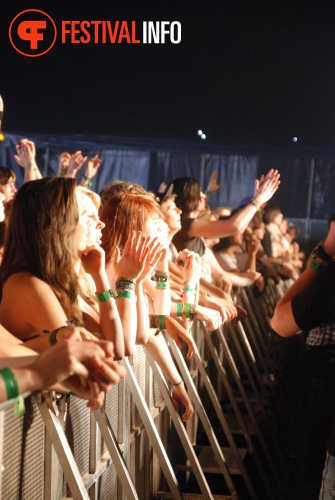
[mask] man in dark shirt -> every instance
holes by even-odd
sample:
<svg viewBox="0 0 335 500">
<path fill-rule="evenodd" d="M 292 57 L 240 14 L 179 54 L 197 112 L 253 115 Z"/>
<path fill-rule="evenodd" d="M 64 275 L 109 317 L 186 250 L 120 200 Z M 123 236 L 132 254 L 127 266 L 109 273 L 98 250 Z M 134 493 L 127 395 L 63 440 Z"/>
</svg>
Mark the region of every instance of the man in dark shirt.
<svg viewBox="0 0 335 500">
<path fill-rule="evenodd" d="M 323 364 L 325 371 L 324 376 L 334 377 L 334 357 L 335 333 L 331 326 L 335 321 L 335 264 L 334 260 L 335 254 L 335 222 L 332 222 L 326 239 L 323 245 L 318 247 L 313 253 L 313 259 L 309 267 L 303 272 L 299 278 L 285 294 L 277 304 L 271 323 L 272 328 L 280 335 L 284 337 L 290 337 L 304 330 L 309 331 L 314 329 L 309 340 L 309 345 L 321 349 L 320 354 L 325 355 Z M 326 500 L 335 499 L 335 426 L 333 421 L 333 430 L 330 439 L 319 499 Z"/>
</svg>

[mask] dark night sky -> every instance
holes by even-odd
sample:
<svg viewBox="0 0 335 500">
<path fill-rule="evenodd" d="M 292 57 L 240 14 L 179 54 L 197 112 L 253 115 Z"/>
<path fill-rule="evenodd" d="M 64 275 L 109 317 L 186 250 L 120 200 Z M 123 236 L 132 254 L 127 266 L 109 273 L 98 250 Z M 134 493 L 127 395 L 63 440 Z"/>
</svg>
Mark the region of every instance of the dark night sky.
<svg viewBox="0 0 335 500">
<path fill-rule="evenodd" d="M 171 137 L 197 140 L 196 131 L 201 127 L 206 133 L 209 141 L 233 144 L 291 145 L 293 136 L 297 136 L 299 145 L 335 145 L 335 2 L 323 0 L 298 2 L 205 1 L 101 1 L 75 1 L 14 2 L 1 9 L 0 26 L 0 93 L 5 101 L 4 131 L 100 134 L 162 138 Z M 181 44 L 149 45 L 62 45 L 59 39 L 47 55 L 30 59 L 17 53 L 10 44 L 8 34 L 9 23 L 21 10 L 39 8 L 50 14 L 59 28 L 61 20 L 136 20 L 138 25 L 144 20 L 179 20 L 183 29 Z"/>
</svg>

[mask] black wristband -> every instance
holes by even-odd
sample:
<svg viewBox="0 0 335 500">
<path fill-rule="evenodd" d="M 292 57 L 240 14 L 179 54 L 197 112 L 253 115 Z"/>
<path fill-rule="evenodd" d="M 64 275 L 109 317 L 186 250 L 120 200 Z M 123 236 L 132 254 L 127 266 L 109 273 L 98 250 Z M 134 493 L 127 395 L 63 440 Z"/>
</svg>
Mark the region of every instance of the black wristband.
<svg viewBox="0 0 335 500">
<path fill-rule="evenodd" d="M 318 258 L 320 259 L 327 263 L 330 263 L 333 259 L 330 255 L 325 252 L 323 247 L 320 245 L 318 245 L 314 250 L 312 253 L 313 260 L 314 259 Z"/>
</svg>

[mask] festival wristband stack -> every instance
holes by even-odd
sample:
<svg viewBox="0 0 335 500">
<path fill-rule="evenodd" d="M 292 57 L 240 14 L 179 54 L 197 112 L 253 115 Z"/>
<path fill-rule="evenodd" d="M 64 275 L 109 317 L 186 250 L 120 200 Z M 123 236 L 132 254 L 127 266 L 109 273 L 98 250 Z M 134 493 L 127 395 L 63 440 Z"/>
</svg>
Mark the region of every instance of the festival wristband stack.
<svg viewBox="0 0 335 500">
<path fill-rule="evenodd" d="M 155 328 L 157 329 L 155 333 L 155 335 L 158 335 L 160 332 L 165 331 L 166 331 L 165 323 L 165 319 L 166 315 L 152 315 L 150 325 L 151 328 Z"/>
<path fill-rule="evenodd" d="M 198 313 L 198 311 L 195 304 L 185 303 L 176 303 L 177 313 L 177 317 L 182 317 L 185 319 L 190 319 L 192 322 Z"/>
<path fill-rule="evenodd" d="M 116 299 L 121 298 L 129 298 L 131 299 L 136 297 L 135 292 L 136 284 L 136 280 L 129 278 L 119 277 L 121 278 L 118 278 L 115 284 L 115 288 L 117 295 L 116 294 Z"/>
<path fill-rule="evenodd" d="M 155 288 L 161 290 L 165 290 L 170 288 L 169 282 L 170 278 L 169 273 L 167 272 L 155 270 L 155 273 L 151 276 L 151 280 L 155 282 Z"/>
<path fill-rule="evenodd" d="M 114 292 L 110 289 L 110 290 L 99 293 L 96 292 L 95 294 L 98 301 L 99 302 L 104 302 L 110 300 L 111 298 L 115 298 L 115 296 Z"/>
</svg>

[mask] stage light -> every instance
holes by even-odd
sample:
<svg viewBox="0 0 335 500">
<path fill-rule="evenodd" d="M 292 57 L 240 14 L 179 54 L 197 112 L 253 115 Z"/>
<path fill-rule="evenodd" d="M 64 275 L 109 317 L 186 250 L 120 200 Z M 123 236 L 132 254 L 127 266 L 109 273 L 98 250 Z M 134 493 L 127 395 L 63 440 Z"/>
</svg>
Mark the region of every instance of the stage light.
<svg viewBox="0 0 335 500">
<path fill-rule="evenodd" d="M 299 139 L 295 136 L 296 137 L 293 137 L 292 141 L 296 143 L 298 140 Z"/>
<path fill-rule="evenodd" d="M 206 139 L 206 136 L 203 132 L 201 135 L 201 139 L 204 140 Z"/>
<path fill-rule="evenodd" d="M 199 134 L 197 135 L 201 137 L 203 133 L 202 130 L 199 129 L 197 133 Z"/>
</svg>

